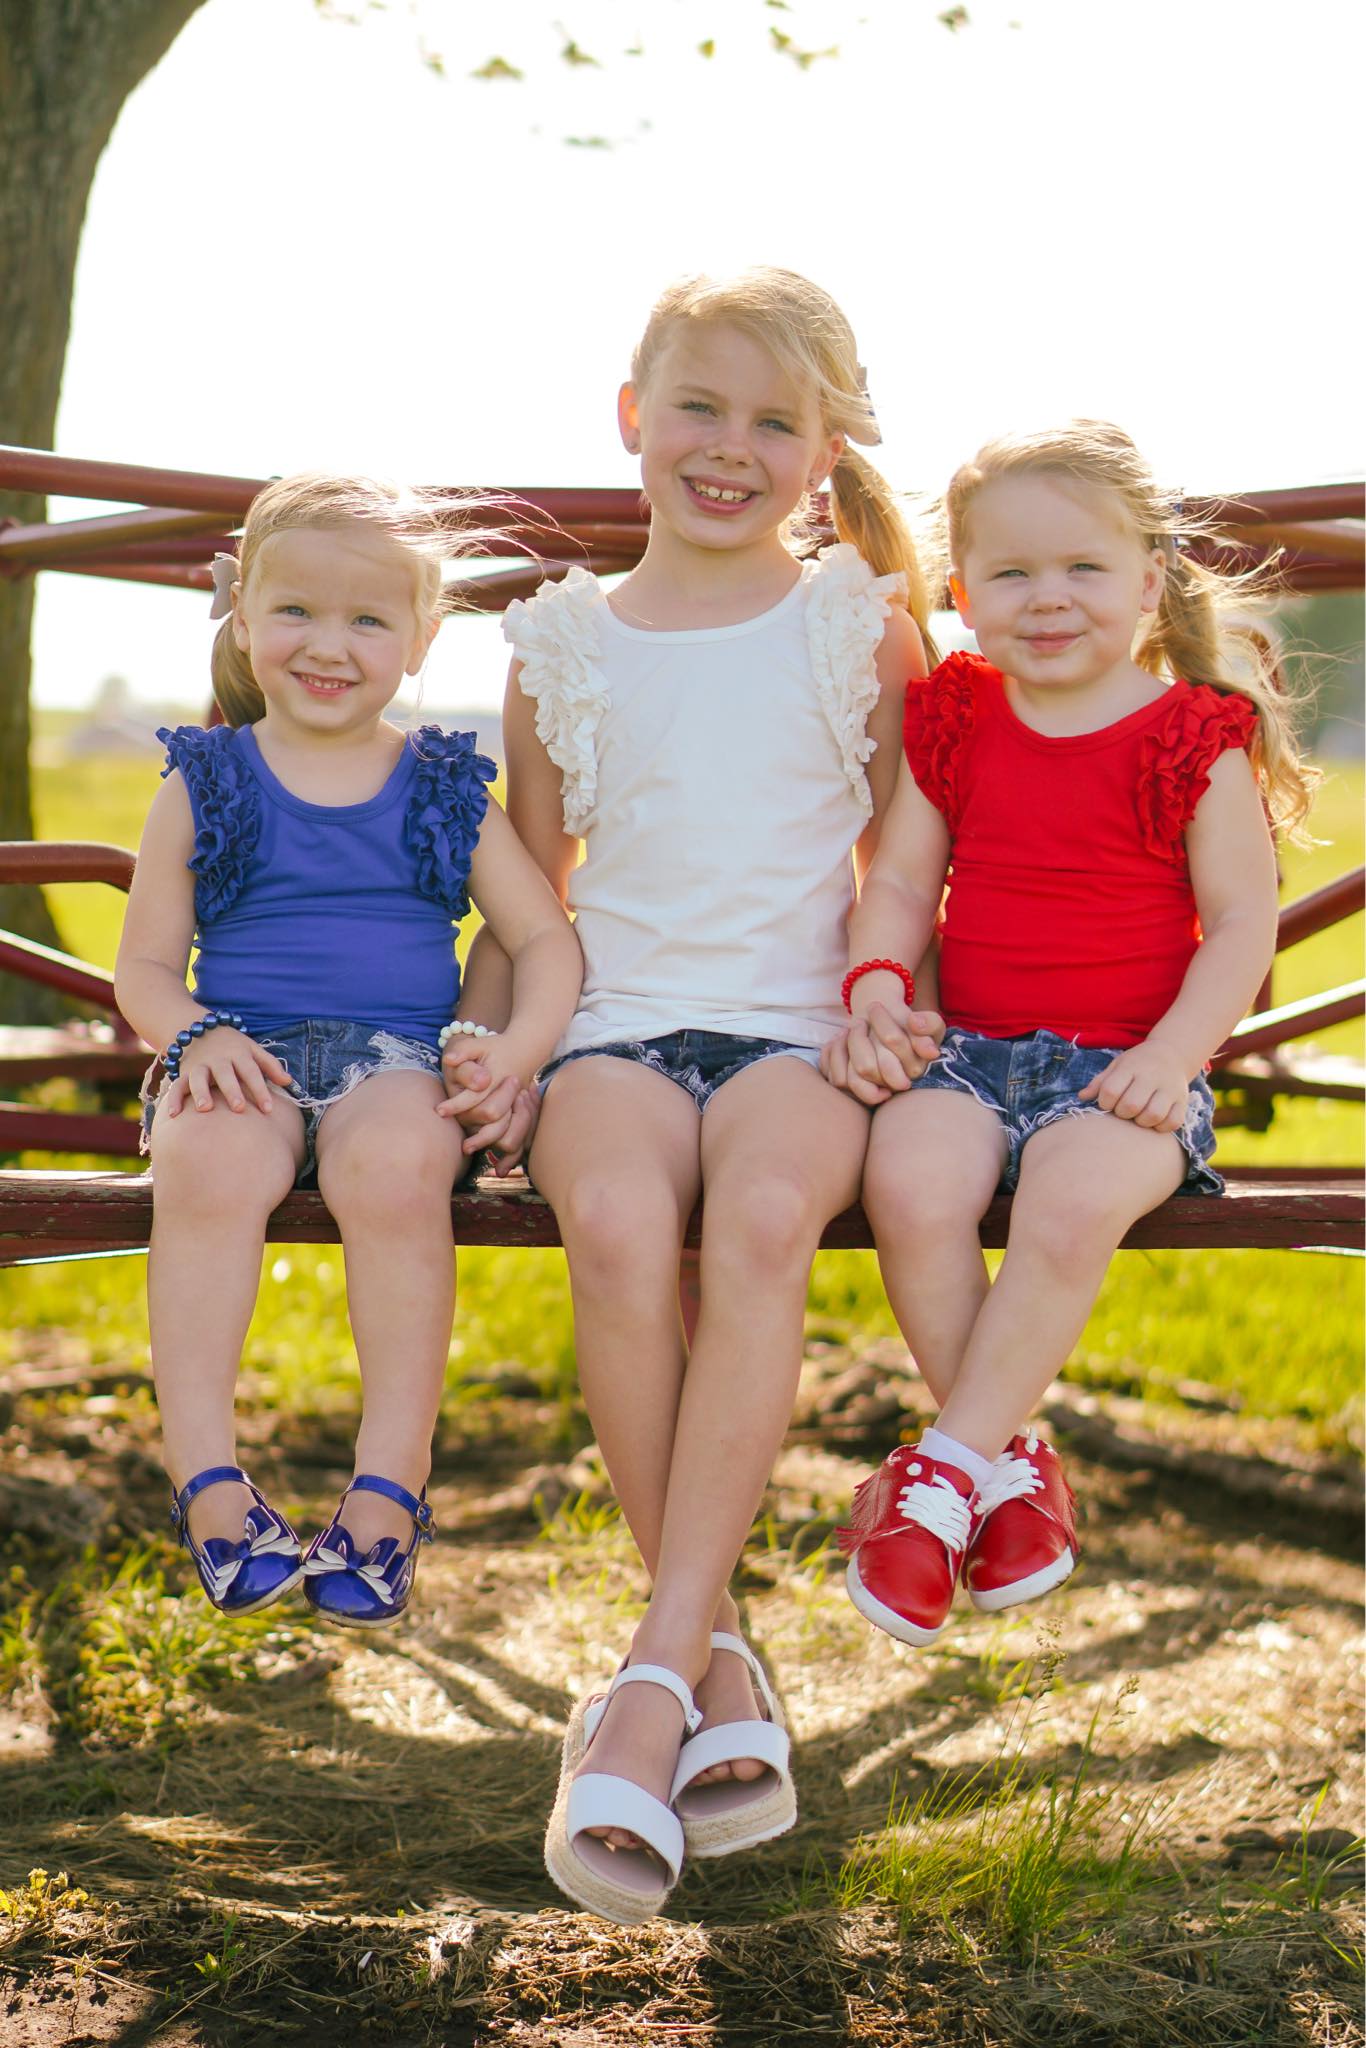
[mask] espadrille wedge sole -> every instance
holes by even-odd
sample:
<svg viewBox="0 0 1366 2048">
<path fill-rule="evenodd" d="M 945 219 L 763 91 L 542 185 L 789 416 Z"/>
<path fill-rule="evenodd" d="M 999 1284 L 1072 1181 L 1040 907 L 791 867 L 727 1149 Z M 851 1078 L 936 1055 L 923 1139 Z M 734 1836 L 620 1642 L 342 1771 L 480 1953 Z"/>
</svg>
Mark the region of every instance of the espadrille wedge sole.
<svg viewBox="0 0 1366 2048">
<path fill-rule="evenodd" d="M 683 1710 L 686 1729 L 695 1730 L 701 1721 L 685 1681 L 664 1667 L 646 1664 L 619 1670 L 606 1694 L 576 1706 L 567 1726 L 557 1795 L 547 1830 L 544 1853 L 547 1871 L 560 1890 L 583 1909 L 621 1925 L 639 1925 L 663 1909 L 678 1879 L 684 1856 L 683 1829 L 671 1808 L 628 1779 L 601 1773 L 576 1774 L 612 1694 L 628 1683 L 654 1683 L 673 1693 Z M 628 1830 L 649 1847 L 618 1850 L 588 1831 L 601 1826 Z"/>
<path fill-rule="evenodd" d="M 711 1647 L 742 1657 L 766 1718 L 724 1724 L 704 1730 L 683 1742 L 671 1800 L 682 1824 L 688 1855 L 698 1858 L 720 1857 L 746 1849 L 785 1833 L 797 1820 L 797 1801 L 790 1768 L 790 1741 L 781 1707 L 757 1658 L 741 1637 L 718 1631 L 711 1635 Z M 759 1777 L 746 1780 L 729 1779 L 701 1786 L 694 1782 L 701 1773 L 720 1764 L 746 1759 L 758 1760 L 766 1767 Z"/>
</svg>

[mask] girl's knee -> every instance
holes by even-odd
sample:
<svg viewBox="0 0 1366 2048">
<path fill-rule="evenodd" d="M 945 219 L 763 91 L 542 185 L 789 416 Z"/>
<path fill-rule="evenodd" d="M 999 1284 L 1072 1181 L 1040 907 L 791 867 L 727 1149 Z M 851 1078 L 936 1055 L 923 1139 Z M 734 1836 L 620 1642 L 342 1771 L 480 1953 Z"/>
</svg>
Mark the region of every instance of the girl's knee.
<svg viewBox="0 0 1366 2048">
<path fill-rule="evenodd" d="M 800 1175 L 783 1170 L 765 1172 L 760 1168 L 736 1188 L 714 1187 L 708 1192 L 704 1213 L 706 1220 L 705 1253 L 708 1264 L 731 1262 L 743 1264 L 749 1271 L 776 1272 L 810 1263 L 830 1207 Z"/>
<path fill-rule="evenodd" d="M 450 1197 L 461 1162 L 459 1130 L 433 1115 L 429 1131 L 422 1124 L 402 1125 L 386 1134 L 372 1133 L 367 1143 L 350 1138 L 330 1153 L 319 1151 L 319 1188 L 332 1212 L 368 1224 L 381 1223 L 392 1230 L 426 1217 Z"/>
<path fill-rule="evenodd" d="M 877 1240 L 908 1246 L 936 1246 L 976 1232 L 992 1191 L 969 1185 L 951 1175 L 929 1173 L 917 1166 L 912 1154 L 870 1159 L 863 1179 L 862 1203 Z"/>
<path fill-rule="evenodd" d="M 595 1270 L 614 1275 L 630 1275 L 650 1263 L 676 1264 L 684 1221 L 673 1188 L 664 1181 L 619 1172 L 609 1175 L 589 1169 L 577 1173 L 557 1207 L 557 1219 L 566 1248 L 580 1275 Z"/>
<path fill-rule="evenodd" d="M 216 1217 L 235 1209 L 258 1209 L 267 1214 L 291 1187 L 296 1169 L 291 1151 L 279 1132 L 267 1127 L 263 1113 L 250 1106 L 238 1115 L 219 1104 L 208 1114 L 189 1108 L 173 1119 L 162 1114 L 154 1127 L 151 1149 L 154 1192 L 159 1202 L 172 1202 L 178 1211 L 213 1213 Z"/>
</svg>

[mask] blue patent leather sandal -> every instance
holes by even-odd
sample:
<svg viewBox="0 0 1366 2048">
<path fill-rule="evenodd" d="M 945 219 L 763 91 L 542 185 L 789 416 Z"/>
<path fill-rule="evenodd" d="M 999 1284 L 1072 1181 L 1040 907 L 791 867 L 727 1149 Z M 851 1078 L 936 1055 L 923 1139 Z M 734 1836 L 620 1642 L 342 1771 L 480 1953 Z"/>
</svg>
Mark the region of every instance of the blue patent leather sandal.
<svg viewBox="0 0 1366 2048">
<path fill-rule="evenodd" d="M 169 1518 L 181 1544 L 189 1551 L 205 1593 L 215 1607 L 229 1616 L 245 1615 L 268 1605 L 296 1586 L 305 1574 L 301 1541 L 289 1523 L 271 1507 L 241 1469 L 234 1466 L 209 1467 L 194 1476 L 172 1498 Z M 198 1544 L 190 1532 L 187 1513 L 193 1500 L 208 1488 L 227 1481 L 246 1485 L 255 1500 L 244 1516 L 244 1536 L 239 1542 L 213 1536 Z"/>
<path fill-rule="evenodd" d="M 304 1559 L 305 1598 L 318 1615 L 341 1626 L 378 1628 L 394 1623 L 407 1605 L 414 1585 L 419 1544 L 432 1541 L 436 1525 L 424 1491 L 419 1498 L 394 1481 L 363 1473 L 351 1481 L 328 1528 L 314 1539 Z M 383 1537 L 362 1555 L 343 1523 L 347 1494 L 354 1490 L 379 1494 L 401 1506 L 413 1519 L 413 1532 L 405 1548 L 395 1537 Z"/>
</svg>

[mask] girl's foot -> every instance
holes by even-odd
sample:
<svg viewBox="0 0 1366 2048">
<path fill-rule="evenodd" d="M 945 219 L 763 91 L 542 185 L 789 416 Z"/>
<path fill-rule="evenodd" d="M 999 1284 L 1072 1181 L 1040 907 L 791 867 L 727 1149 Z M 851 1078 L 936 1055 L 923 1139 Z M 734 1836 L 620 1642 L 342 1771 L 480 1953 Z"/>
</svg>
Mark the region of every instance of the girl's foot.
<svg viewBox="0 0 1366 2048">
<path fill-rule="evenodd" d="M 641 1684 L 622 1688 L 612 1697 L 575 1774 L 575 1779 L 593 1773 L 625 1778 L 668 1806 L 685 1729 L 678 1702 L 662 1689 Z M 586 1830 L 617 1850 L 631 1850 L 644 1846 L 633 1832 L 619 1827 L 594 1827 Z M 633 1653 L 630 1663 L 662 1661 Z"/>
<path fill-rule="evenodd" d="M 703 1716 L 702 1729 L 762 1719 L 762 1711 L 756 1697 L 752 1677 L 741 1656 L 713 1645 L 707 1672 L 694 1691 L 695 1704 Z M 762 1776 L 767 1766 L 757 1758 L 737 1758 L 700 1773 L 694 1782 L 701 1785 L 730 1781 L 751 1782 Z M 741 1636 L 740 1617 L 733 1601 L 727 1598 L 718 1610 L 714 1625 L 715 1632 Z"/>
<path fill-rule="evenodd" d="M 235 1543 L 243 1538 L 246 1515 L 255 1503 L 255 1497 L 249 1487 L 238 1482 L 224 1481 L 197 1494 L 189 1505 L 186 1516 L 187 1526 L 196 1543 L 201 1545 L 212 1538 Z"/>
</svg>

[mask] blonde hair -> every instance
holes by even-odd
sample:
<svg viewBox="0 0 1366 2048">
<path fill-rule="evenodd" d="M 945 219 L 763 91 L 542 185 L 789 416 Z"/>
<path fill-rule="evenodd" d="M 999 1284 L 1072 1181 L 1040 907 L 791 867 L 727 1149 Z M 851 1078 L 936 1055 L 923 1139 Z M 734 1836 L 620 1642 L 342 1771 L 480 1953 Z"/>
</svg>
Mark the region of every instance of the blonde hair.
<svg viewBox="0 0 1366 2048">
<path fill-rule="evenodd" d="M 369 478 L 307 473 L 272 481 L 252 500 L 237 547 L 237 585 L 246 588 L 266 543 L 291 530 L 341 531 L 358 524 L 382 536 L 407 557 L 412 566 L 414 612 L 420 626 L 428 626 L 451 607 L 442 586 L 442 561 L 470 551 L 475 537 L 462 520 L 475 501 L 448 493 L 424 493 Z M 260 720 L 267 708 L 247 655 L 235 642 L 233 616 L 224 619 L 213 644 L 210 665 L 214 695 L 227 724 L 239 726 Z"/>
<path fill-rule="evenodd" d="M 1296 728 L 1305 693 L 1291 689 L 1278 665 L 1273 639 L 1252 620 L 1281 589 L 1273 564 L 1235 572 L 1193 559 L 1188 549 L 1193 540 L 1228 549 L 1216 531 L 1188 517 L 1178 497 L 1160 487 L 1130 438 L 1111 423 L 1079 419 L 1052 430 L 997 438 L 955 472 L 942 507 L 950 560 L 961 568 L 973 498 L 984 486 L 1000 478 L 1032 474 L 1052 475 L 1113 493 L 1144 549 L 1164 552 L 1165 578 L 1158 609 L 1144 624 L 1132 658 L 1153 676 L 1177 678 L 1248 698 L 1258 711 L 1259 731 L 1254 763 L 1273 821 L 1296 837 L 1320 775 L 1301 757 Z"/>
<path fill-rule="evenodd" d="M 681 279 L 666 289 L 654 306 L 631 362 L 631 381 L 642 390 L 674 330 L 684 323 L 733 326 L 762 345 L 794 382 L 814 395 L 824 431 L 845 436 L 847 442 L 830 475 L 830 498 L 837 538 L 853 543 L 875 573 L 905 575 L 908 609 L 920 630 L 931 663 L 936 657 L 928 627 L 929 603 L 926 582 L 909 525 L 883 473 L 849 443 L 875 445 L 882 439 L 850 323 L 829 293 L 795 272 L 763 265 L 722 280 L 701 275 Z"/>
</svg>

